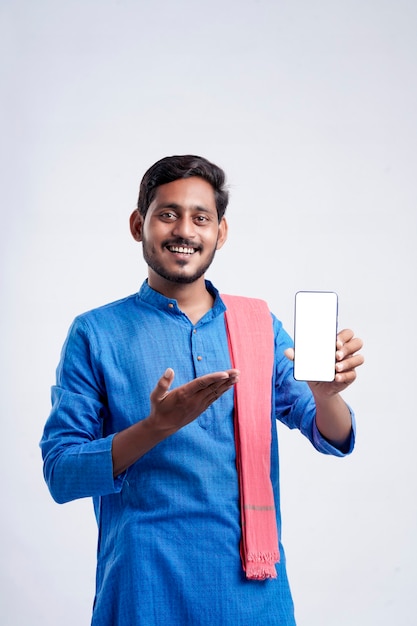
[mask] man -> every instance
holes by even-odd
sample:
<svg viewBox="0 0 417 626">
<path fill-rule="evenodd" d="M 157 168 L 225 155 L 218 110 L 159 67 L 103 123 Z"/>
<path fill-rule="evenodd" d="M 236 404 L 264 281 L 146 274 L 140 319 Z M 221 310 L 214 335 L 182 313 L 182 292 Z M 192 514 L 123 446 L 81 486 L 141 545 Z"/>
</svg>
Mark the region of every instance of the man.
<svg viewBox="0 0 417 626">
<path fill-rule="evenodd" d="M 268 312 L 267 326 L 271 332 L 271 369 L 250 373 L 264 379 L 272 395 L 268 400 L 266 430 L 259 414 L 251 416 L 260 445 L 267 449 L 267 476 L 259 477 L 255 454 L 253 485 L 265 491 L 265 505 L 240 504 L 250 475 L 242 481 L 241 474 L 248 467 L 251 444 L 240 449 L 238 430 L 247 428 L 234 420 L 246 407 L 236 408 L 234 398 L 247 369 L 237 370 L 232 362 L 230 337 L 222 298 L 205 276 L 215 254 L 227 240 L 227 223 L 224 215 L 228 200 L 223 170 L 199 156 L 175 156 L 160 160 L 143 175 L 137 208 L 130 218 L 132 236 L 141 243 L 149 277 L 137 294 L 77 317 L 65 342 L 52 393 L 53 406 L 41 440 L 45 479 L 57 503 L 92 496 L 99 528 L 97 583 L 92 624 L 103 626 L 203 625 L 219 626 L 291 625 L 295 622 L 282 545 L 277 542 L 280 532 L 277 437 L 274 419 L 301 430 L 319 451 L 340 456 L 350 453 L 354 444 L 353 415 L 339 394 L 356 378 L 355 368 L 364 361 L 358 351 L 363 344 L 349 329 L 338 333 L 335 380 L 330 383 L 304 383 L 293 380 L 291 340 L 276 317 Z M 250 544 L 267 546 L 263 553 L 250 554 Z"/>
</svg>

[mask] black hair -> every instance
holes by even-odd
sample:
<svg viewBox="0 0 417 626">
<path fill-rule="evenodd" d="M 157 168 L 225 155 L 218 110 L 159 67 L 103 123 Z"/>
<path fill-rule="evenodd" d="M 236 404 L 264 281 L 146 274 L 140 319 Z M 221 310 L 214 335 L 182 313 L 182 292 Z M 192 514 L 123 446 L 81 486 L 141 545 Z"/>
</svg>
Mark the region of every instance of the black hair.
<svg viewBox="0 0 417 626">
<path fill-rule="evenodd" d="M 183 155 L 181 156 L 175 156 L 165 157 L 159 160 L 147 170 L 143 177 L 140 185 L 138 201 L 137 207 L 141 215 L 145 217 L 148 209 L 155 196 L 157 188 L 161 185 L 169 183 L 179 179 L 184 179 L 192 177 L 200 177 L 209 183 L 213 188 L 219 223 L 225 213 L 228 204 L 229 196 L 225 181 L 225 173 L 221 168 L 202 157 L 193 155 Z"/>
</svg>

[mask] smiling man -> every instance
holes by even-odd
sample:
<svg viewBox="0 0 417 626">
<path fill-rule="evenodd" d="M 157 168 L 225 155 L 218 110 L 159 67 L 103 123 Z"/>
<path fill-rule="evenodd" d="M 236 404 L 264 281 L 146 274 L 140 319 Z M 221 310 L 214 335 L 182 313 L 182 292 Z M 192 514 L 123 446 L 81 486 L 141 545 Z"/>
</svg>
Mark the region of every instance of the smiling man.
<svg viewBox="0 0 417 626">
<path fill-rule="evenodd" d="M 144 216 L 138 210 L 132 214 L 131 227 L 133 236 L 143 244 L 143 256 L 149 267 L 149 276 L 156 281 L 158 276 L 170 282 L 179 283 L 193 283 L 202 277 L 211 264 L 216 250 L 223 246 L 227 233 L 227 225 L 224 216 L 219 221 L 212 186 L 202 178 L 194 177 L 187 179 L 181 179 L 162 185 L 157 189 L 155 197 Z"/>
<path fill-rule="evenodd" d="M 212 305 L 213 299 L 205 285 L 204 275 L 211 264 L 216 251 L 221 248 L 227 237 L 227 225 L 224 215 L 218 214 L 212 185 L 201 177 L 194 177 L 179 179 L 159 186 L 155 191 L 155 195 L 149 206 L 144 208 L 141 195 L 139 199 L 139 207 L 131 216 L 131 231 L 135 239 L 142 242 L 143 256 L 148 265 L 148 284 L 158 292 L 177 298 L 185 295 L 186 301 L 180 304 L 180 308 L 187 314 L 192 313 L 187 306 L 196 309 L 194 315 L 206 312 Z"/>
<path fill-rule="evenodd" d="M 335 379 L 330 383 L 305 383 L 294 380 L 291 352 L 292 341 L 277 318 L 260 301 L 222 296 L 204 276 L 218 250 L 227 240 L 226 208 L 229 200 L 223 170 L 200 156 L 187 155 L 162 158 L 145 173 L 140 186 L 138 204 L 130 219 L 131 234 L 141 244 L 149 275 L 137 294 L 80 315 L 74 320 L 65 343 L 52 392 L 52 409 L 41 440 L 45 479 L 56 502 L 92 496 L 99 530 L 97 574 L 92 623 L 97 626 L 227 626 L 294 626 L 294 610 L 286 572 L 285 556 L 280 539 L 279 461 L 275 419 L 301 431 L 320 452 L 343 457 L 354 447 L 354 415 L 339 394 L 355 380 L 362 342 L 349 330 L 342 330 L 337 337 Z"/>
</svg>

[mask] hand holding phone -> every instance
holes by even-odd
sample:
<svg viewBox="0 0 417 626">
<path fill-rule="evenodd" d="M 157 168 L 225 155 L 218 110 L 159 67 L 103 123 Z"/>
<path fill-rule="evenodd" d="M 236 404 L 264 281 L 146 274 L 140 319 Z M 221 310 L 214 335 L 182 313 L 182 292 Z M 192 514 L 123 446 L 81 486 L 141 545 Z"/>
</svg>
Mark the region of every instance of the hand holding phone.
<svg viewBox="0 0 417 626">
<path fill-rule="evenodd" d="M 332 382 L 335 377 L 335 362 L 338 306 L 338 297 L 335 292 L 305 291 L 298 291 L 295 296 L 294 343 L 294 378 L 298 380 Z"/>
</svg>

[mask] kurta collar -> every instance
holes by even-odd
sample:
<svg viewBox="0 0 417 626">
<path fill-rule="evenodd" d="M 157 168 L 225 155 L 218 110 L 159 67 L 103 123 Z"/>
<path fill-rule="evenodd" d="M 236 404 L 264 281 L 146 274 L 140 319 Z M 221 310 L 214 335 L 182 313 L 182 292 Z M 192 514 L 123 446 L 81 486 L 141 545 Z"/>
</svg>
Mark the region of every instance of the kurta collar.
<svg viewBox="0 0 417 626">
<path fill-rule="evenodd" d="M 138 293 L 138 298 L 142 301 L 149 305 L 176 315 L 186 317 L 184 313 L 179 308 L 176 299 L 168 298 L 151 288 L 148 283 L 147 278 L 143 283 Z M 226 309 L 218 291 L 210 281 L 206 280 L 205 282 L 207 290 L 213 295 L 214 299 L 213 307 L 200 319 L 197 325 L 207 322 L 224 313 Z"/>
</svg>

